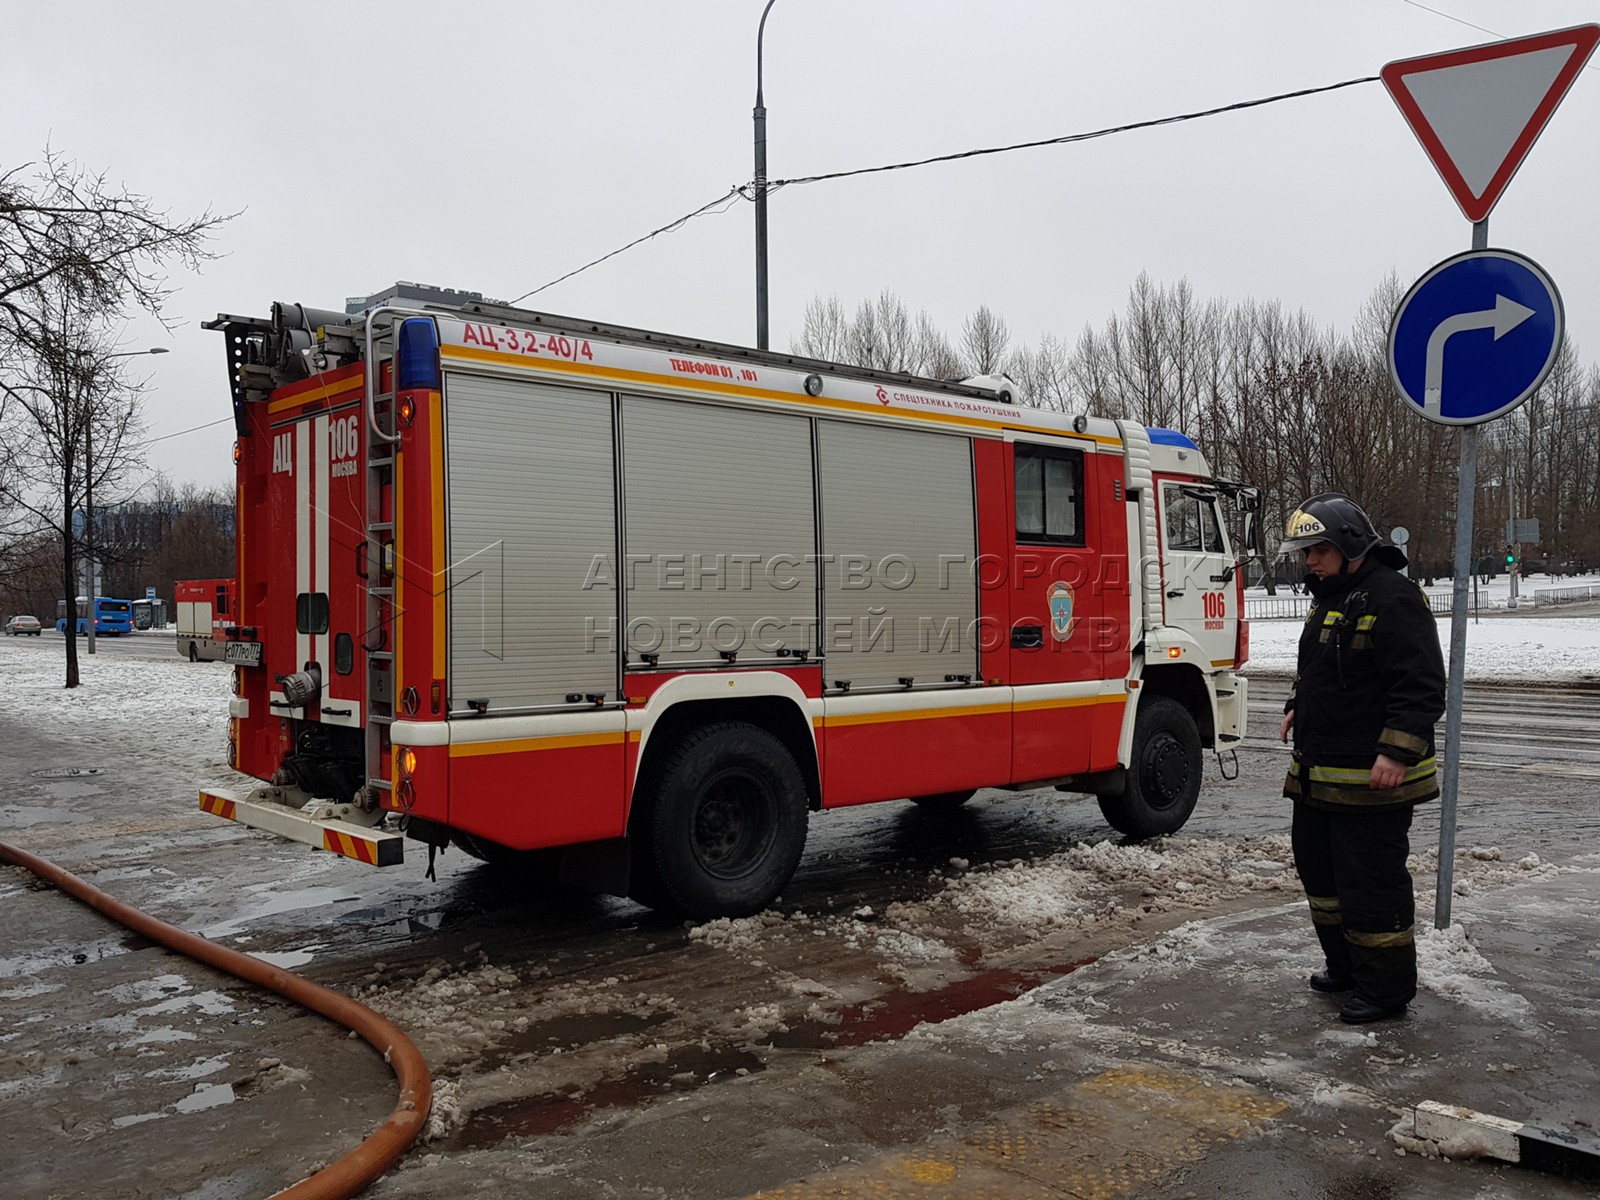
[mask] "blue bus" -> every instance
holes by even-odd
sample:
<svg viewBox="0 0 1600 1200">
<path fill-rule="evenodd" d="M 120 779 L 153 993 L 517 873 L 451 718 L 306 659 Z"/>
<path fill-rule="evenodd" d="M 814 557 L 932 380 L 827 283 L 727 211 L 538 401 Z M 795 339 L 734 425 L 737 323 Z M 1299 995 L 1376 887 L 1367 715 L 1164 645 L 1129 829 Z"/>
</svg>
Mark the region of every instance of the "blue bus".
<svg viewBox="0 0 1600 1200">
<path fill-rule="evenodd" d="M 94 615 L 95 631 L 97 635 L 118 635 L 132 632 L 132 601 L 98 597 L 94 600 Z M 81 635 L 87 635 L 89 627 L 89 602 L 86 596 L 76 597 L 76 631 Z M 67 627 L 67 601 L 58 600 L 57 632 L 65 634 Z"/>
</svg>

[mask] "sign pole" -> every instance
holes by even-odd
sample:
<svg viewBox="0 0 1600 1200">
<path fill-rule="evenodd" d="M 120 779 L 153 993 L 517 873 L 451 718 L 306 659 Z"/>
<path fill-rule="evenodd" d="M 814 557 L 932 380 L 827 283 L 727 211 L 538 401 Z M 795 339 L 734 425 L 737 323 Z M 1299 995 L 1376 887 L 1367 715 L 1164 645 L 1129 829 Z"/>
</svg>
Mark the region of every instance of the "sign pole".
<svg viewBox="0 0 1600 1200">
<path fill-rule="evenodd" d="M 1459 774 L 1468 606 L 1467 583 L 1472 561 L 1479 424 L 1462 426 L 1456 516 L 1450 647 L 1448 660 L 1445 751 L 1441 783 L 1440 825 L 1434 923 L 1438 930 L 1450 925 Z M 1472 226 L 1472 250 L 1487 250 L 1488 241 L 1486 217 Z"/>
</svg>

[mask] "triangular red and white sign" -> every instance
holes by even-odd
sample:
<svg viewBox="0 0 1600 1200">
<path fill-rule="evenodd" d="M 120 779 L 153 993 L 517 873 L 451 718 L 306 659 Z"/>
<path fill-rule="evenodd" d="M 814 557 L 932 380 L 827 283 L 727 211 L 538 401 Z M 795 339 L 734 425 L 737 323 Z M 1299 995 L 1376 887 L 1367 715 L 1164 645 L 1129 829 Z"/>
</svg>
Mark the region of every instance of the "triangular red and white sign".
<svg viewBox="0 0 1600 1200">
<path fill-rule="evenodd" d="M 1600 40 L 1600 25 L 1590 24 L 1390 63 L 1380 72 L 1384 83 L 1467 218 L 1473 222 L 1484 221 Z"/>
</svg>

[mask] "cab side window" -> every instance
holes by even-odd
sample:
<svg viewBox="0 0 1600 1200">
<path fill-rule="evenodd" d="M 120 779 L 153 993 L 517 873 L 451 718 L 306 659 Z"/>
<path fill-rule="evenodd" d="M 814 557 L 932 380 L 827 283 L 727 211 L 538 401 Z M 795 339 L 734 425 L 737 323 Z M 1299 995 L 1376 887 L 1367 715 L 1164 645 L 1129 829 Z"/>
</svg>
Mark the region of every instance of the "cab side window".
<svg viewBox="0 0 1600 1200">
<path fill-rule="evenodd" d="M 1223 553 L 1223 542 L 1213 502 L 1208 498 L 1188 493 L 1181 484 L 1163 483 L 1162 488 L 1165 545 L 1168 552 L 1207 553 Z"/>
<path fill-rule="evenodd" d="M 1015 449 L 1016 536 L 1019 542 L 1082 546 L 1086 544 L 1083 504 L 1084 455 L 1082 451 L 1018 444 Z"/>
</svg>

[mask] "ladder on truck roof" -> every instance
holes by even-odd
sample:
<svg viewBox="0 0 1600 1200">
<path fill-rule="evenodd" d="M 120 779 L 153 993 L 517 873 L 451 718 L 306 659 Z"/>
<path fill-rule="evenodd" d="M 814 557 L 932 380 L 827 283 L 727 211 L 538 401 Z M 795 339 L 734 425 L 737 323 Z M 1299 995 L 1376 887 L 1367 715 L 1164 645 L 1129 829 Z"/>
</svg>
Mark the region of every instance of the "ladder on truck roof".
<svg viewBox="0 0 1600 1200">
<path fill-rule="evenodd" d="M 385 496 L 393 506 L 396 451 L 394 375 L 391 370 L 388 390 L 380 393 L 383 363 L 393 360 L 395 316 L 380 330 L 373 319 L 380 313 L 372 313 L 366 324 L 364 403 L 366 482 L 365 618 L 363 647 L 366 651 L 366 720 L 364 724 L 364 763 L 367 794 L 376 800 L 394 787 L 388 771 L 387 732 L 394 721 L 395 654 L 393 644 L 395 608 L 395 512 L 384 508 Z"/>
</svg>

